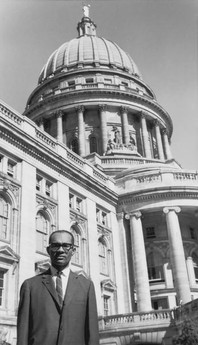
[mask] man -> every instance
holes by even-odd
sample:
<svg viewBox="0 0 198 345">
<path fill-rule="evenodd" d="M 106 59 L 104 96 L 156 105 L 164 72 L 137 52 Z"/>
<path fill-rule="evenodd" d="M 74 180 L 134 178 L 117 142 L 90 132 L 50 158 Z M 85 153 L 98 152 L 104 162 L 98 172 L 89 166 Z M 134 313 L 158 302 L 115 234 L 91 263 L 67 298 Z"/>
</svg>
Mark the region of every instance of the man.
<svg viewBox="0 0 198 345">
<path fill-rule="evenodd" d="M 99 345 L 98 324 L 96 303 L 95 292 L 93 283 L 82 275 L 78 275 L 70 270 L 70 260 L 75 252 L 73 235 L 69 232 L 64 230 L 59 230 L 52 233 L 49 239 L 49 244 L 47 251 L 51 260 L 51 266 L 49 270 L 32 278 L 25 280 L 21 287 L 17 329 L 18 334 L 17 339 L 17 345 Z"/>
</svg>

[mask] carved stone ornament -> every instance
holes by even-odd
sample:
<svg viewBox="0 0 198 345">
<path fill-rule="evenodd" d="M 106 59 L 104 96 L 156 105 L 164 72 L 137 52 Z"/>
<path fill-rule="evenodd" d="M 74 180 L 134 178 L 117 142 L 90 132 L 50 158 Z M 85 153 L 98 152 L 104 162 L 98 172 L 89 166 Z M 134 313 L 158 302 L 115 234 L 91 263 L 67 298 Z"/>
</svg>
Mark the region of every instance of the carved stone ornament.
<svg viewBox="0 0 198 345">
<path fill-rule="evenodd" d="M 97 228 L 98 233 L 98 237 L 103 236 L 107 238 L 109 241 L 111 237 L 111 235 L 110 231 L 108 231 L 108 230 L 103 228 L 103 227 L 98 225 Z"/>
<path fill-rule="evenodd" d="M 78 224 L 80 225 L 84 225 L 86 221 L 86 219 L 81 216 L 70 210 L 70 220 L 71 222 L 75 222 L 77 226 Z"/>
<path fill-rule="evenodd" d="M 36 197 L 37 206 L 42 206 L 44 210 L 45 210 L 49 209 L 52 213 L 54 216 L 55 218 L 56 213 L 57 205 L 49 200 L 46 199 L 46 198 L 39 196 Z"/>
</svg>

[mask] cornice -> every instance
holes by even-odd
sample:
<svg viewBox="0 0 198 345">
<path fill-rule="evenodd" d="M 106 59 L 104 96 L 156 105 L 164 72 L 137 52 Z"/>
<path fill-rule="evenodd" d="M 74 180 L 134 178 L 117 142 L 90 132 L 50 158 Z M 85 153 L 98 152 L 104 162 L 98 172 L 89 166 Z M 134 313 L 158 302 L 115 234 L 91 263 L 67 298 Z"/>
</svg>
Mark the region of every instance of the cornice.
<svg viewBox="0 0 198 345">
<path fill-rule="evenodd" d="M 157 111 L 168 124 L 169 126 L 169 135 L 172 136 L 173 126 L 172 121 L 170 115 L 154 100 L 146 96 L 137 94 L 138 93 L 132 91 L 130 92 L 126 90 L 110 89 L 100 89 L 87 89 L 73 90 L 67 93 L 61 93 L 42 100 L 42 101 L 37 103 L 36 105 L 30 106 L 30 108 L 24 112 L 24 115 L 29 116 L 35 111 L 44 107 L 48 104 L 56 103 L 58 101 L 65 98 L 67 95 L 67 106 L 74 104 L 73 98 L 77 98 L 79 102 L 79 96 L 88 95 L 99 95 L 97 96 L 106 95 L 113 95 L 117 98 L 118 94 L 122 100 L 124 97 L 124 100 L 132 100 L 136 102 L 140 105 L 149 106 L 151 110 Z M 89 101 L 89 96 L 86 100 L 82 99 L 82 102 Z M 98 103 L 102 100 L 98 99 Z M 112 103 L 112 98 L 111 101 Z"/>
<path fill-rule="evenodd" d="M 115 205 L 117 201 L 117 193 L 113 192 L 106 187 L 101 182 L 97 180 L 97 185 L 95 179 L 82 170 L 79 171 L 79 167 L 77 167 L 70 161 L 66 160 L 52 150 L 48 148 L 42 146 L 42 145 L 32 138 L 32 142 L 27 142 L 24 138 L 20 138 L 11 131 L 5 128 L 0 125 L 0 135 L 1 139 L 5 140 L 15 147 L 19 149 L 40 162 L 49 167 L 55 171 L 60 175 L 69 179 L 78 185 L 80 183 L 83 187 L 89 190 L 93 193 L 93 191 L 101 197 L 105 199 L 113 205 Z"/>
<path fill-rule="evenodd" d="M 76 69 L 64 72 L 60 70 L 60 71 L 57 70 L 56 74 L 52 77 L 54 78 L 49 78 L 45 80 L 41 83 L 37 85 L 37 87 L 33 90 L 28 98 L 27 105 L 31 99 L 35 94 L 41 90 L 41 91 L 46 88 L 46 86 L 59 82 L 62 82 L 67 80 L 72 76 L 77 78 L 77 77 L 88 74 L 97 76 L 98 75 L 104 75 L 117 76 L 131 80 L 142 86 L 143 86 L 152 94 L 155 99 L 156 97 L 154 92 L 150 87 L 142 78 L 138 77 L 137 78 L 134 74 L 130 74 L 124 71 L 113 69 L 106 70 L 108 69 L 98 68 L 84 68 Z"/>
<path fill-rule="evenodd" d="M 131 204 L 142 202 L 154 201 L 158 201 L 162 200 L 164 201 L 170 199 L 198 199 L 198 189 L 192 188 L 192 191 L 190 187 L 189 190 L 184 190 L 184 186 L 183 186 L 176 188 L 175 186 L 173 190 L 168 190 L 169 187 L 166 188 L 166 190 L 161 190 L 160 188 L 156 191 L 153 192 L 149 191 L 137 193 L 129 196 L 120 196 L 118 199 L 118 206 L 130 205 Z"/>
</svg>

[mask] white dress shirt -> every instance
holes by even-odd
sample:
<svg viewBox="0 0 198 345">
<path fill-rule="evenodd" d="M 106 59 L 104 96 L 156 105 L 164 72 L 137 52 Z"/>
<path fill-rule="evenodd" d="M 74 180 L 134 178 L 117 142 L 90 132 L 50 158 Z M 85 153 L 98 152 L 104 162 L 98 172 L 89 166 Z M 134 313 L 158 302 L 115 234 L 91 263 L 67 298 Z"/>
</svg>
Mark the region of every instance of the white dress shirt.
<svg viewBox="0 0 198 345">
<path fill-rule="evenodd" d="M 63 294 L 63 300 L 66 292 L 66 290 L 68 281 L 70 270 L 70 266 L 69 264 L 66 268 L 61 271 L 62 286 Z M 52 278 L 53 280 L 56 288 L 56 279 L 58 270 L 52 266 L 51 267 Z"/>
</svg>

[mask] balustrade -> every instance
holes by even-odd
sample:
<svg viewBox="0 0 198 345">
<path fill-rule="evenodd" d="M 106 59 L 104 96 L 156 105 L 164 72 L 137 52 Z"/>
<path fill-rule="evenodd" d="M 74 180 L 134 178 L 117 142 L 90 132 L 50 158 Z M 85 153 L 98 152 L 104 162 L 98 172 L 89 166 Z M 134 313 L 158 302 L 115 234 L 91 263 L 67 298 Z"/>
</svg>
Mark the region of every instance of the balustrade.
<svg viewBox="0 0 198 345">
<path fill-rule="evenodd" d="M 120 314 L 108 316 L 104 317 L 99 320 L 103 323 L 104 330 L 108 330 L 108 329 L 128 327 L 134 328 L 138 326 L 142 326 L 151 322 L 154 327 L 155 322 L 158 326 L 160 322 L 163 323 L 168 324 L 172 321 L 173 321 L 175 317 L 175 313 L 174 310 L 170 309 L 166 309 L 162 310 L 154 310 L 149 312 L 145 312 L 137 313 L 137 312 L 125 314 Z"/>
</svg>

